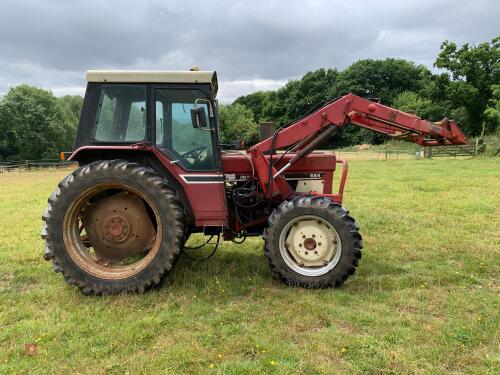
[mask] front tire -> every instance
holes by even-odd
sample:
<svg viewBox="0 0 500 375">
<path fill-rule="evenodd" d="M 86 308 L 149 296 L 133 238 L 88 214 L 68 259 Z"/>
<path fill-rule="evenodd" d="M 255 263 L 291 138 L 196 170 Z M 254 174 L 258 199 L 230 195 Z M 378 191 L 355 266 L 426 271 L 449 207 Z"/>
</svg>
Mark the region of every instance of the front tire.
<svg viewBox="0 0 500 375">
<path fill-rule="evenodd" d="M 362 241 L 358 225 L 345 208 L 325 197 L 313 196 L 302 196 L 289 201 L 285 201 L 269 216 L 268 225 L 263 234 L 265 242 L 264 251 L 273 272 L 277 273 L 285 284 L 311 288 L 340 287 L 348 277 L 354 273 L 361 257 Z"/>
<path fill-rule="evenodd" d="M 122 160 L 97 161 L 81 167 L 62 180 L 48 200 L 48 206 L 43 215 L 42 237 L 45 241 L 44 259 L 52 261 L 54 271 L 62 273 L 68 285 L 75 285 L 85 294 L 116 294 L 124 292 L 142 292 L 159 283 L 172 269 L 183 245 L 184 227 L 184 218 L 182 206 L 175 192 L 162 177 L 143 165 Z"/>
</svg>

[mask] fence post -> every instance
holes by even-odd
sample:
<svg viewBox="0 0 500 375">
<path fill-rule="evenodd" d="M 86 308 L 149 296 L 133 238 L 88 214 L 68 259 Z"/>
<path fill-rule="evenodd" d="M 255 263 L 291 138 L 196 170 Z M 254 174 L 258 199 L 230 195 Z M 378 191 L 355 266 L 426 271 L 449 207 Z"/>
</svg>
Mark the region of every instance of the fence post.
<svg viewBox="0 0 500 375">
<path fill-rule="evenodd" d="M 388 156 L 388 149 L 386 145 L 385 154 L 385 160 L 387 160 Z"/>
</svg>

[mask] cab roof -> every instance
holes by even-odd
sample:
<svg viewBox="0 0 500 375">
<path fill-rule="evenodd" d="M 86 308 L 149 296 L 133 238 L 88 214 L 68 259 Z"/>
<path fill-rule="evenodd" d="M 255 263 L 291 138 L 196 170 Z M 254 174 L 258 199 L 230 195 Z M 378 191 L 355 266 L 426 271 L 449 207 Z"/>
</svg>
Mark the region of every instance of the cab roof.
<svg viewBox="0 0 500 375">
<path fill-rule="evenodd" d="M 213 90 L 216 94 L 218 85 L 217 82 L 217 76 L 215 71 L 162 71 L 140 70 L 90 70 L 86 72 L 86 78 L 87 82 L 125 83 L 206 83 L 211 84 Z"/>
</svg>

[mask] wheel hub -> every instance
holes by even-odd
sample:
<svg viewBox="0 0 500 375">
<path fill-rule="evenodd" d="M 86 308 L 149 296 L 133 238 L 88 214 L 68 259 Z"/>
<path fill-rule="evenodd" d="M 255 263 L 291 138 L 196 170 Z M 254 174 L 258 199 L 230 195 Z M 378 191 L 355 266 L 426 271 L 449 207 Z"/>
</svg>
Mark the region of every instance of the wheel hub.
<svg viewBox="0 0 500 375">
<path fill-rule="evenodd" d="M 329 263 L 334 257 L 337 244 L 337 240 L 335 235 L 326 224 L 319 220 L 299 220 L 291 228 L 286 240 L 285 246 L 295 261 L 301 266 L 309 267 L 318 266 L 323 266 Z"/>
<path fill-rule="evenodd" d="M 82 220 L 84 227 L 90 243 L 99 259 L 106 262 L 114 262 L 122 260 L 130 256 L 136 255 L 149 250 L 152 246 L 155 240 L 156 232 L 143 202 L 139 196 L 126 192 L 121 192 L 100 200 L 86 209 L 84 216 Z"/>
<path fill-rule="evenodd" d="M 315 240 L 312 238 L 306 238 L 308 239 L 304 240 L 304 246 L 306 249 L 307 250 L 313 250 L 315 249 L 317 245 Z"/>
<path fill-rule="evenodd" d="M 130 233 L 130 227 L 131 227 L 130 223 L 126 218 L 119 215 L 113 215 L 106 220 L 104 229 L 105 235 L 105 239 L 112 242 L 119 242 L 123 241 L 127 239 Z"/>
</svg>

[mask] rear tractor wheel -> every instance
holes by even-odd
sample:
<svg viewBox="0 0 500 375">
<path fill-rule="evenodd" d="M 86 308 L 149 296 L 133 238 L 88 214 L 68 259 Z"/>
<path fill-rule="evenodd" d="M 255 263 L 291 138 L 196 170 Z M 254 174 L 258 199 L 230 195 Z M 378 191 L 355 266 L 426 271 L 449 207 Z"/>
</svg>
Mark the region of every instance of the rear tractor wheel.
<svg viewBox="0 0 500 375">
<path fill-rule="evenodd" d="M 361 257 L 362 241 L 358 225 L 345 208 L 324 197 L 302 196 L 289 201 L 284 202 L 270 215 L 264 235 L 265 245 L 264 250 L 273 272 L 277 273 L 286 284 L 311 288 L 336 287 L 341 286 L 348 276 L 353 275 Z"/>
<path fill-rule="evenodd" d="M 150 169 L 139 164 L 121 160 L 97 162 L 81 167 L 65 178 L 51 196 L 43 217 L 42 238 L 46 241 L 44 259 L 51 260 L 55 271 L 62 273 L 68 285 L 77 285 L 84 294 L 115 294 L 123 292 L 142 292 L 158 283 L 172 268 L 183 244 L 183 210 L 175 193 L 163 178 Z"/>
</svg>

